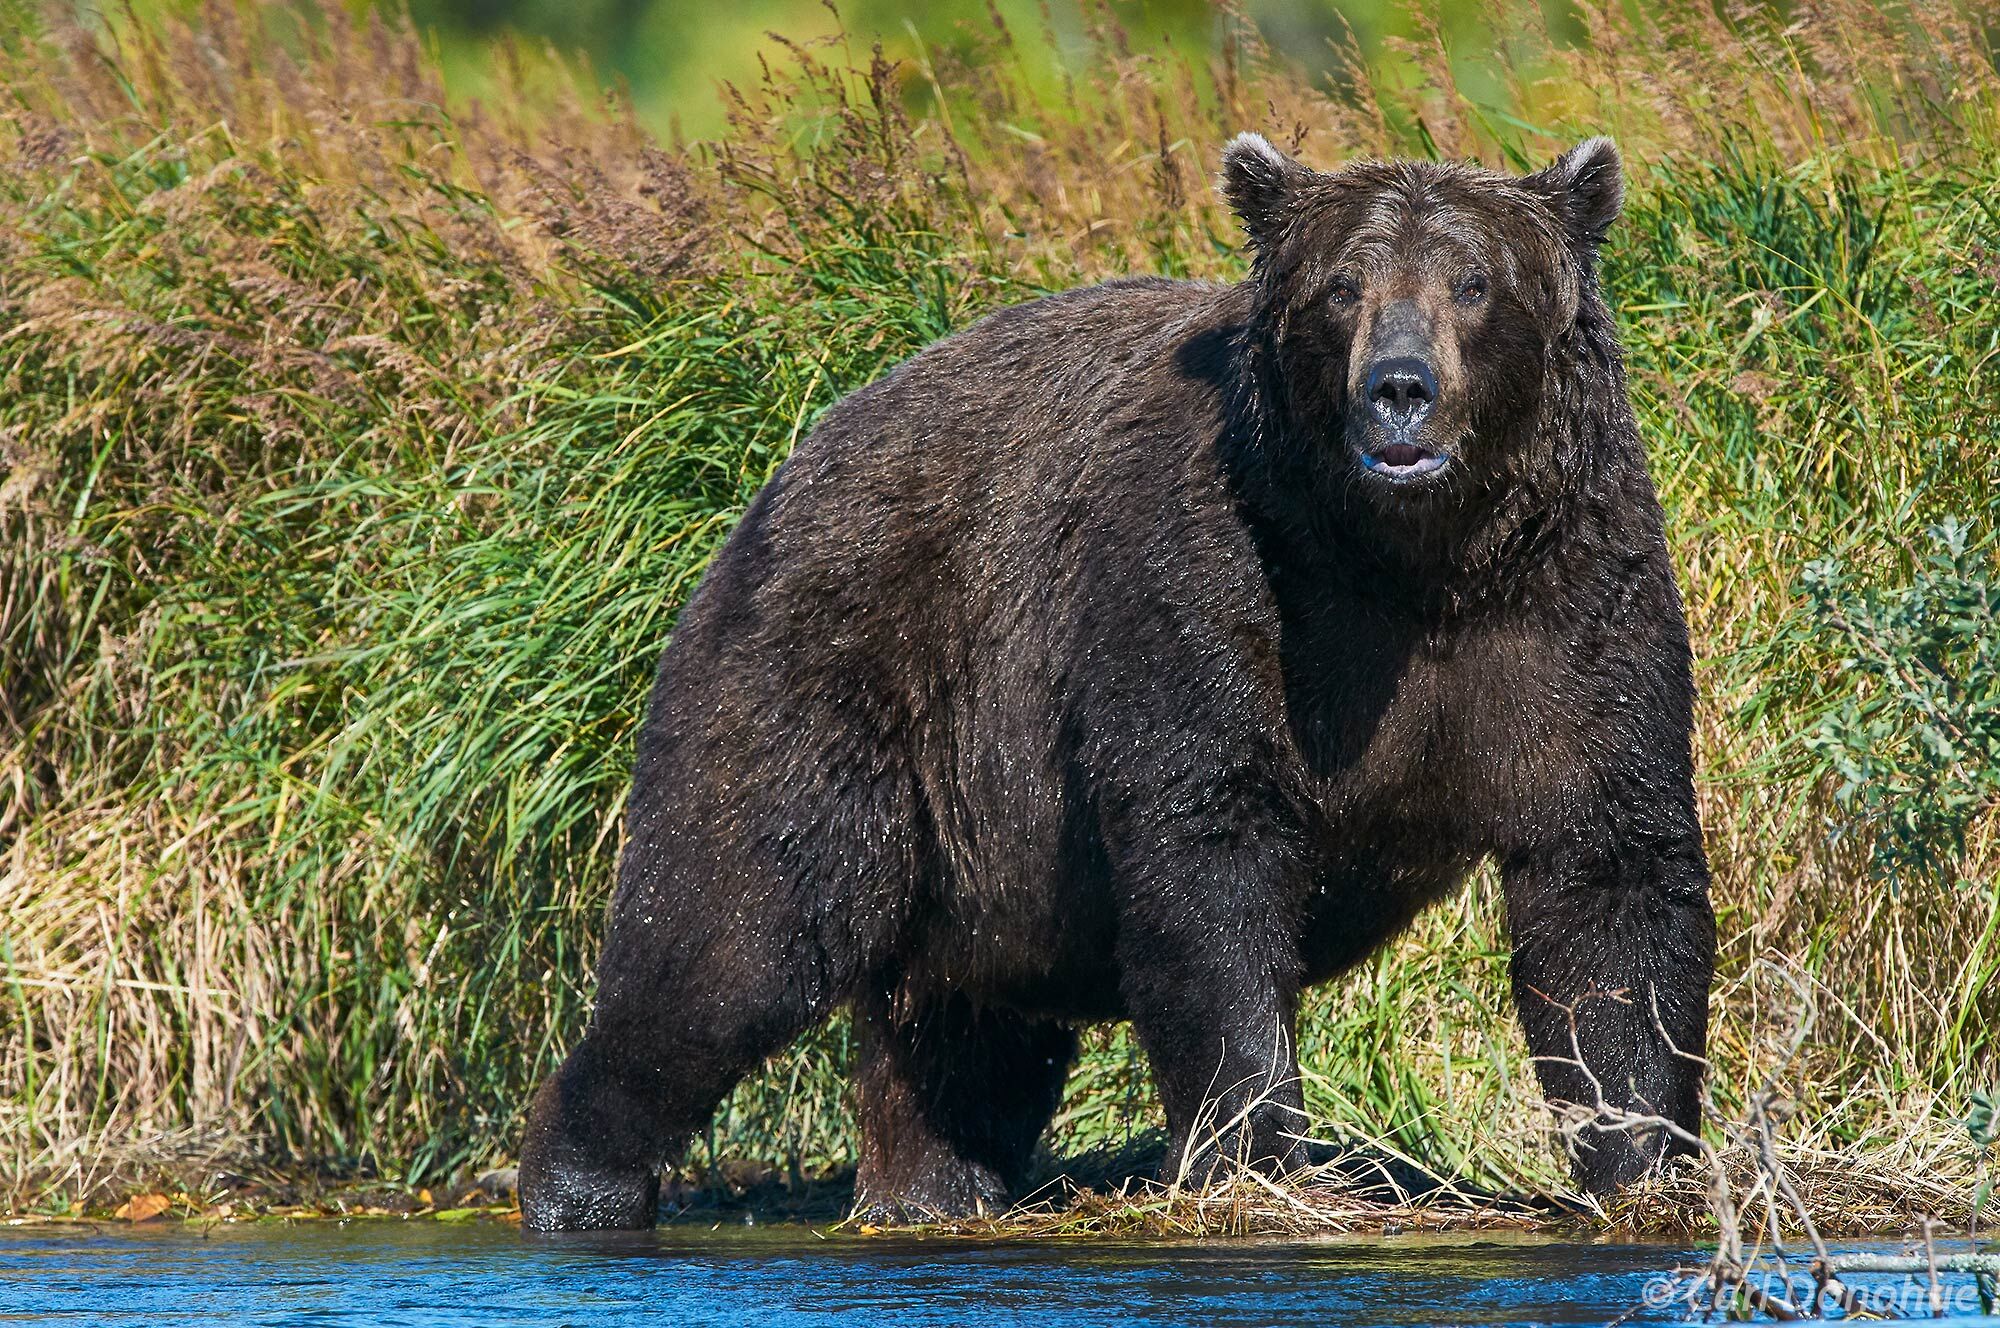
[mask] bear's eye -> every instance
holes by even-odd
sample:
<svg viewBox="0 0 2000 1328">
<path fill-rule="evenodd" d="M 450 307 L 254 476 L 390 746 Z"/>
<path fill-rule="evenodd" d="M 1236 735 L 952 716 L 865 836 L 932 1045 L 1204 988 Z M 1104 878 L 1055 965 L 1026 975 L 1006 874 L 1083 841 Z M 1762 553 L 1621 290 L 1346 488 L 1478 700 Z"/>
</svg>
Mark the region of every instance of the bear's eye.
<svg viewBox="0 0 2000 1328">
<path fill-rule="evenodd" d="M 1330 288 L 1330 298 L 1334 304 L 1344 306 L 1352 305 L 1359 299 L 1360 295 L 1357 285 L 1351 280 L 1345 277 L 1335 277 Z"/>
<path fill-rule="evenodd" d="M 1456 291 L 1456 297 L 1461 303 L 1470 304 L 1476 303 L 1483 299 L 1488 292 L 1487 278 L 1482 273 L 1472 273 L 1461 280 Z"/>
</svg>

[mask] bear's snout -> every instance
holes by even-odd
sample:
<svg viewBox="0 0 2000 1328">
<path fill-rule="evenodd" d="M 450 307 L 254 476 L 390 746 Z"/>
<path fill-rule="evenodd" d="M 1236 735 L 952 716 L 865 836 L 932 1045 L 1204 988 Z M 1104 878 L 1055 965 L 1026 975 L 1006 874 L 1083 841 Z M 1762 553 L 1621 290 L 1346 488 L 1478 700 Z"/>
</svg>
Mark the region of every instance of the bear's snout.
<svg viewBox="0 0 2000 1328">
<path fill-rule="evenodd" d="M 1414 356 L 1398 356 L 1377 361 L 1368 373 L 1366 380 L 1366 396 L 1378 419 L 1393 433 L 1404 434 L 1414 432 L 1437 397 L 1437 384 L 1434 371 L 1424 359 Z"/>
<path fill-rule="evenodd" d="M 1404 482 L 1441 471 L 1451 459 L 1432 437 L 1434 420 L 1440 409 L 1440 372 L 1436 361 L 1433 323 L 1415 299 L 1395 299 L 1381 308 L 1357 351 L 1360 406 L 1359 435 L 1355 440 L 1361 463 L 1371 475 L 1394 482 Z"/>
</svg>

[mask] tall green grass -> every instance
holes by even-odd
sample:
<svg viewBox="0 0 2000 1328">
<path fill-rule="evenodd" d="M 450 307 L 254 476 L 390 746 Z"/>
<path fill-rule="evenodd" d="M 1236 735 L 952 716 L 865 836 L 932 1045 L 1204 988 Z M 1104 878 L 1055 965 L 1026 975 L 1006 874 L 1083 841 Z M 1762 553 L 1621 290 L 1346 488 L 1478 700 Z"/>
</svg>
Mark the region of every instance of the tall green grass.
<svg viewBox="0 0 2000 1328">
<path fill-rule="evenodd" d="M 645 685 L 683 599 L 747 502 L 827 404 L 991 307 L 1126 270 L 1239 276 L 1235 234 L 1205 185 L 1215 146 L 1244 126 L 1297 139 L 1310 160 L 1425 150 L 1521 166 L 1606 127 L 1622 135 L 1636 178 L 1606 268 L 1698 638 L 1703 787 L 1725 942 L 1715 1051 L 1720 1104 L 1741 1100 L 1796 1012 L 1760 960 L 1804 973 L 1822 1011 L 1792 1078 L 1807 1151 L 1863 1159 L 1884 1174 L 1970 1175 L 1954 1116 L 1993 1073 L 2000 857 L 1975 806 L 1940 873 L 1892 890 L 1834 774 L 1826 736 L 1907 751 L 1909 717 L 1880 705 L 1800 579 L 1814 560 L 1894 596 L 1928 527 L 1949 516 L 1972 532 L 1967 577 L 1990 574 L 2000 450 L 2000 83 L 1985 36 L 1950 5 L 1928 0 L 1889 16 L 1841 4 L 1792 29 L 1687 4 L 1649 20 L 1598 14 L 1581 48 L 1548 37 L 1533 6 L 1502 6 L 1474 100 L 1452 50 L 1418 44 L 1363 65 L 1339 94 L 1316 90 L 1237 25 L 1211 60 L 1130 52 L 1100 23 L 1094 60 L 1058 105 L 1036 98 L 1031 36 L 992 30 L 952 67 L 899 71 L 854 51 L 777 48 L 767 83 L 738 92 L 724 141 L 666 153 L 615 111 L 530 92 L 489 107 L 453 104 L 410 36 L 330 6 L 293 25 L 214 5 L 187 30 L 145 22 L 86 32 L 19 10 L 0 61 L 0 649 L 0 1162 L 16 1204 L 65 1205 L 147 1166 L 248 1155 L 427 1179 L 508 1156 L 527 1094 L 581 1027 Z M 1504 928 L 1485 878 L 1373 963 L 1312 997 L 1304 1029 L 1309 1102 L 1325 1122 L 1490 1184 L 1556 1186 L 1562 1177 L 1506 1006 Z M 838 1025 L 780 1059 L 727 1103 L 696 1160 L 733 1156 L 815 1171 L 853 1157 Z M 1158 1119 L 1141 1061 L 1123 1030 L 1094 1030 L 1057 1128 L 1059 1150 L 1118 1142 Z"/>
</svg>

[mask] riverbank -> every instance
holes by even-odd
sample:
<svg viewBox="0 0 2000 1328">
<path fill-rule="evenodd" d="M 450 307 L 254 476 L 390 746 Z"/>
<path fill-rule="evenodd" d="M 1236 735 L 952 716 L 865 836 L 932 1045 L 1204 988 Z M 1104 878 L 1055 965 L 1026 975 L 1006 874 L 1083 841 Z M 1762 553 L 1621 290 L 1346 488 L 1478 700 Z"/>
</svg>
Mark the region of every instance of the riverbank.
<svg viewBox="0 0 2000 1328">
<path fill-rule="evenodd" d="M 1960 1213 L 1965 1196 L 1950 1182 L 1911 1185 L 1907 1175 L 1830 1159 L 1818 1169 L 1785 1168 L 1783 1178 L 1800 1196 L 1800 1206 L 1769 1201 L 1757 1164 L 1746 1155 L 1726 1158 L 1721 1174 L 1729 1188 L 1729 1206 L 1718 1209 L 1715 1170 L 1691 1161 L 1601 1206 L 1575 1194 L 1501 1195 L 1422 1175 L 1396 1160 L 1361 1151 L 1342 1154 L 1281 1182 L 1248 1175 L 1201 1192 L 1157 1181 L 1159 1139 L 1142 1146 L 1048 1163 L 1029 1193 L 1008 1212 L 954 1220 L 910 1212 L 900 1221 L 852 1218 L 853 1171 L 844 1167 L 811 1176 L 743 1162 L 669 1178 L 662 1192 L 661 1224 L 688 1227 L 793 1225 L 868 1234 L 910 1232 L 969 1239 L 1101 1239 L 1318 1238 L 1355 1234 L 1522 1232 L 1579 1240 L 1634 1239 L 1713 1242 L 1726 1225 L 1754 1247 L 1814 1230 L 1827 1239 L 1909 1236 L 1940 1215 Z M 520 1222 L 512 1167 L 420 1185 L 368 1177 L 229 1170 L 214 1160 L 154 1170 L 144 1184 L 99 1188 L 96 1203 L 0 1214 L 6 1223 L 319 1221 L 361 1219 Z"/>
</svg>

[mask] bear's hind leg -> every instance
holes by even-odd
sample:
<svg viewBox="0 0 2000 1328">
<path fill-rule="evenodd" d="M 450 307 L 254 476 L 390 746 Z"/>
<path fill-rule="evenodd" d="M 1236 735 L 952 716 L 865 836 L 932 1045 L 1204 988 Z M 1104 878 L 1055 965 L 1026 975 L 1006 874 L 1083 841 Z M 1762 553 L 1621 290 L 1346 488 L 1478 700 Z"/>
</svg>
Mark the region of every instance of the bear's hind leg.
<svg viewBox="0 0 2000 1328">
<path fill-rule="evenodd" d="M 1077 1043 L 1074 1029 L 1000 1008 L 978 1008 L 966 997 L 955 994 L 915 1002 L 912 1009 L 887 996 L 861 1002 L 855 1013 L 858 1050 L 857 1084 L 862 1148 L 856 1183 L 855 1213 L 898 1221 L 1003 1211 L 1026 1181 L 1036 1145 L 1056 1109 Z"/>
<path fill-rule="evenodd" d="M 708 937 L 702 946 L 680 946 L 615 925 L 602 970 L 608 973 L 590 1029 L 533 1099 L 522 1155 L 519 1184 L 525 1225 L 538 1230 L 646 1228 L 655 1224 L 659 1168 L 676 1162 L 688 1139 L 705 1125 L 722 1099 L 743 1076 L 829 1015 L 838 995 L 837 974 L 817 971 L 789 945 L 795 937 L 811 938 L 804 915 L 764 930 L 751 926 Z"/>
<path fill-rule="evenodd" d="M 532 1101 L 520 1167 L 519 1185 L 525 1226 L 533 1230 L 644 1229 L 656 1223 L 660 1165 L 674 1114 L 645 1076 L 627 1073 L 625 1060 L 603 1036 L 591 1035 L 573 1049 L 556 1072 L 546 1079 Z"/>
</svg>

